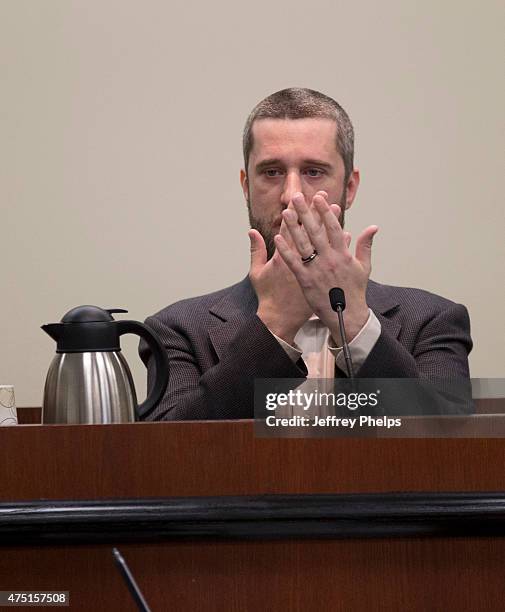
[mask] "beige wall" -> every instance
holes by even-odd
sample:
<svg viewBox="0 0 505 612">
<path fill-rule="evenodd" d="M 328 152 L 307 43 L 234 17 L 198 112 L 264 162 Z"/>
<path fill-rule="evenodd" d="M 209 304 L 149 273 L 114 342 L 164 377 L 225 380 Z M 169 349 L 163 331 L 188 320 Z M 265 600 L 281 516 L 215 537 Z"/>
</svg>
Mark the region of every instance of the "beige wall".
<svg viewBox="0 0 505 612">
<path fill-rule="evenodd" d="M 476 346 L 470 360 L 473 377 L 502 377 L 505 369 L 503 158 L 504 112 L 502 2 L 413 1 L 311 2 L 190 2 L 102 0 L 2 0 L 0 7 L 0 191 L 1 210 L 0 383 L 15 385 L 18 405 L 40 405 L 45 376 L 55 344 L 38 328 L 42 323 L 58 321 L 69 308 L 84 303 L 129 308 L 131 318 L 141 319 L 175 300 L 220 288 L 245 276 L 248 266 L 247 218 L 238 180 L 241 158 L 240 137 L 245 118 L 254 104 L 267 94 L 287 86 L 309 86 L 335 97 L 351 114 L 357 133 L 357 159 L 363 182 L 347 224 L 354 234 L 373 222 L 381 227 L 374 245 L 374 278 L 381 282 L 422 287 L 468 305 Z M 142 397 L 144 390 L 144 372 L 133 340 L 124 346 Z"/>
</svg>

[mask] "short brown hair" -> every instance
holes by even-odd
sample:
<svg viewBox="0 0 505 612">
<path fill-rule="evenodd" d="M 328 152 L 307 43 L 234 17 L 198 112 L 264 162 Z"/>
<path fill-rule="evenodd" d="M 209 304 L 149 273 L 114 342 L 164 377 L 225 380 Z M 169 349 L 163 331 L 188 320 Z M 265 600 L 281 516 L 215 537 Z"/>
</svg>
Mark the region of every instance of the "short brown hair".
<svg viewBox="0 0 505 612">
<path fill-rule="evenodd" d="M 323 118 L 334 120 L 336 124 L 336 147 L 344 162 L 345 174 L 345 180 L 349 177 L 353 169 L 354 161 L 354 130 L 349 117 L 345 111 L 335 100 L 317 91 L 305 88 L 288 88 L 272 94 L 257 104 L 248 117 L 243 131 L 243 150 L 245 169 L 247 174 L 250 154 L 254 144 L 253 139 L 252 128 L 254 121 L 267 118 L 282 119 Z"/>
</svg>

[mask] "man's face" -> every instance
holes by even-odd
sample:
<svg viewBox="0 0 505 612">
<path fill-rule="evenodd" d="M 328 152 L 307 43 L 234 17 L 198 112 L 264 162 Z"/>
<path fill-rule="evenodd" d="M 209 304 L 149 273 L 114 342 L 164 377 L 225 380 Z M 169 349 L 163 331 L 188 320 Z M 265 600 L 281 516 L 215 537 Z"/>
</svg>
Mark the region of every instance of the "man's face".
<svg viewBox="0 0 505 612">
<path fill-rule="evenodd" d="M 279 231 L 282 219 L 281 212 L 288 207 L 295 193 L 300 192 L 304 195 L 307 205 L 311 204 L 313 195 L 322 190 L 327 191 L 329 204 L 338 203 L 342 209 L 340 222 L 343 227 L 344 212 L 353 202 L 359 182 L 359 172 L 355 170 L 344 185 L 344 163 L 336 147 L 336 123 L 329 119 L 319 118 L 293 119 L 262 119 L 255 121 L 252 128 L 254 144 L 250 156 L 247 171 L 241 170 L 241 183 L 247 203 L 251 228 L 258 230 L 264 238 L 269 260 L 273 255 L 275 248 L 274 237 Z"/>
</svg>

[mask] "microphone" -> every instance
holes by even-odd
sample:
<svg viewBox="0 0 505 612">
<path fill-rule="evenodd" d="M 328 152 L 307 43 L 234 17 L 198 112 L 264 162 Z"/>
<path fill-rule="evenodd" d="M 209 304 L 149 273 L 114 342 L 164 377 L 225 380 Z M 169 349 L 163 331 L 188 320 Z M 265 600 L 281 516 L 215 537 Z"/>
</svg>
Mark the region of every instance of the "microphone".
<svg viewBox="0 0 505 612">
<path fill-rule="evenodd" d="M 343 318 L 343 312 L 346 306 L 345 293 L 341 288 L 335 287 L 329 290 L 329 298 L 332 309 L 337 312 L 341 337 L 343 345 L 343 352 L 347 370 L 348 376 L 351 379 L 355 379 L 353 366 L 349 348 L 346 337 L 345 328 Z"/>
</svg>

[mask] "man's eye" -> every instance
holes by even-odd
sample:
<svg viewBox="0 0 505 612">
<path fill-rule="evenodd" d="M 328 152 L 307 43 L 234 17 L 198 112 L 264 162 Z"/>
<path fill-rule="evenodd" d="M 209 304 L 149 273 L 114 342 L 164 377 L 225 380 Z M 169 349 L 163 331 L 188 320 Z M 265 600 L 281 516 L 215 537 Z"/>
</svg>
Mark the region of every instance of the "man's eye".
<svg viewBox="0 0 505 612">
<path fill-rule="evenodd" d="M 269 177 L 273 177 L 280 176 L 281 172 L 279 169 L 266 169 L 265 171 L 265 175 Z"/>
<path fill-rule="evenodd" d="M 320 169 L 316 168 L 309 168 L 305 171 L 308 176 L 314 178 L 322 176 L 324 173 L 324 171 Z"/>
</svg>

